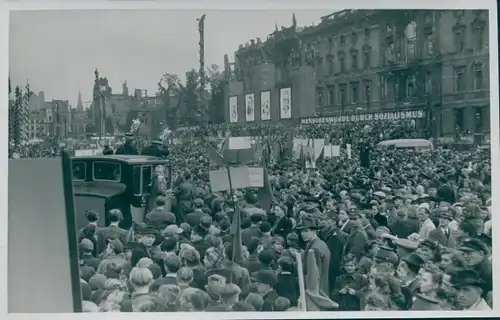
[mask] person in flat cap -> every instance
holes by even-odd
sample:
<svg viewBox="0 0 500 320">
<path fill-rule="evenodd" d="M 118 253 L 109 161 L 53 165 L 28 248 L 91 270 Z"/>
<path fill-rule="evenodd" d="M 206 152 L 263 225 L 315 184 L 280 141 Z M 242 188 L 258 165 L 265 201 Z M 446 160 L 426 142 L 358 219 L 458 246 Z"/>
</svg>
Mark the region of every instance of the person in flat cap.
<svg viewBox="0 0 500 320">
<path fill-rule="evenodd" d="M 134 135 L 131 133 L 126 133 L 125 136 L 125 142 L 120 146 L 116 149 L 115 154 L 118 155 L 138 155 L 138 152 L 134 145 L 133 146 L 134 140 Z"/>
<path fill-rule="evenodd" d="M 329 249 L 325 242 L 318 237 L 317 232 L 319 227 L 318 220 L 311 215 L 304 215 L 295 228 L 300 232 L 302 239 L 306 244 L 305 253 L 309 250 L 314 250 L 316 257 L 316 262 L 319 274 L 319 278 L 321 279 L 320 288 L 325 294 L 329 294 L 329 280 L 330 258 L 331 254 Z M 304 254 L 303 259 L 304 273 L 307 274 L 306 261 L 306 257 Z"/>
<path fill-rule="evenodd" d="M 438 255 L 439 246 L 436 242 L 429 239 L 424 239 L 424 240 L 420 242 L 418 247 L 415 252 L 422 257 L 425 261 L 429 260 L 430 261 L 435 261 Z"/>
<path fill-rule="evenodd" d="M 446 210 L 447 211 L 441 211 L 439 217 L 439 226 L 435 229 L 430 232 L 428 239 L 434 241 L 443 246 L 454 248 L 457 246 L 457 241 L 455 237 L 452 233 L 450 229 L 449 224 L 453 219 L 453 217 L 450 211 Z"/>
<path fill-rule="evenodd" d="M 437 299 L 431 296 L 420 293 L 416 293 L 415 298 L 415 299 L 412 305 L 411 310 L 416 310 L 427 311 L 425 310 L 435 311 L 442 310 L 440 306 L 440 301 Z"/>
<path fill-rule="evenodd" d="M 105 155 L 113 155 L 114 153 L 113 149 L 110 146 L 110 145 L 109 141 L 105 141 L 103 151 L 102 149 L 102 154 Z"/>
<path fill-rule="evenodd" d="M 485 293 L 492 290 L 492 265 L 489 259 L 490 251 L 488 247 L 481 241 L 477 239 L 473 238 L 464 241 L 460 247 L 459 250 L 462 254 L 464 261 L 466 267 L 475 271 L 483 281 Z"/>
<path fill-rule="evenodd" d="M 271 270 L 262 270 L 255 272 L 252 276 L 253 280 L 256 285 L 258 292 L 263 298 L 264 302 L 262 307 L 262 311 L 273 311 L 274 301 L 279 297 L 274 288 L 276 285 L 278 280 L 275 272 Z"/>
<path fill-rule="evenodd" d="M 485 283 L 475 271 L 464 269 L 452 275 L 451 279 L 451 283 L 456 290 L 456 304 L 463 310 L 490 311 L 493 310 L 482 297 L 484 293 L 483 286 L 484 288 Z"/>
<path fill-rule="evenodd" d="M 343 254 L 345 255 L 350 253 L 354 255 L 359 262 L 365 251 L 366 245 L 369 240 L 368 236 L 364 228 L 361 214 L 357 210 L 353 210 L 349 212 L 349 221 L 351 225 L 350 231 L 345 243 Z"/>
<path fill-rule="evenodd" d="M 138 263 L 140 259 L 145 258 L 152 258 L 151 248 L 155 240 L 155 238 L 158 233 L 156 229 L 146 225 L 141 227 L 138 233 L 139 241 L 138 245 L 134 246 L 131 251 L 131 265 L 134 266 Z"/>
<path fill-rule="evenodd" d="M 370 272 L 371 273 L 375 272 L 377 274 L 388 275 L 393 276 L 394 272 L 399 260 L 398 256 L 396 254 L 392 248 L 385 246 L 380 246 L 374 258 L 374 263 Z"/>
<path fill-rule="evenodd" d="M 164 229 L 168 226 L 176 223 L 176 219 L 175 215 L 171 212 L 166 211 L 164 207 L 166 206 L 167 200 L 164 196 L 158 196 L 155 200 L 155 207 L 153 210 L 146 214 L 145 221 L 147 223 L 151 226 L 160 231 Z"/>
<path fill-rule="evenodd" d="M 239 296 L 241 292 L 241 289 L 236 285 L 232 283 L 227 283 L 222 289 L 220 293 L 220 301 L 224 309 L 228 311 L 232 311 L 233 306 L 239 301 Z"/>
</svg>

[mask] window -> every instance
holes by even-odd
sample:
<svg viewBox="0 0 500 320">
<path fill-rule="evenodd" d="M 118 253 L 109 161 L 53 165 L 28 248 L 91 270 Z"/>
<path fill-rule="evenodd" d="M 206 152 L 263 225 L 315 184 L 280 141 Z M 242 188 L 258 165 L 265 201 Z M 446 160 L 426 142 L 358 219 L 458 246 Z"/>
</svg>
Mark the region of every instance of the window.
<svg viewBox="0 0 500 320">
<path fill-rule="evenodd" d="M 351 60 L 352 65 L 352 69 L 354 70 L 358 69 L 358 51 L 356 50 L 351 53 L 352 62 Z"/>
<path fill-rule="evenodd" d="M 133 182 L 132 186 L 133 194 L 136 195 L 141 195 L 141 189 L 142 191 L 141 182 L 141 166 L 134 166 L 133 169 L 132 176 Z"/>
<path fill-rule="evenodd" d="M 105 161 L 95 161 L 93 164 L 93 180 L 97 181 L 99 180 L 112 181 L 121 182 L 121 165 L 117 163 Z"/>
<path fill-rule="evenodd" d="M 483 111 L 484 109 L 480 107 L 476 108 L 475 109 L 475 132 L 481 132 L 483 128 L 483 124 L 482 126 L 483 120 Z"/>
<path fill-rule="evenodd" d="M 143 194 L 149 194 L 149 189 L 150 185 L 152 182 L 153 170 L 151 165 L 144 165 L 146 166 L 142 166 L 142 188 Z"/>
<path fill-rule="evenodd" d="M 433 55 L 433 34 L 431 33 L 426 35 L 425 44 L 425 52 L 427 56 Z"/>
<path fill-rule="evenodd" d="M 371 50 L 368 49 L 363 52 L 363 63 L 365 68 L 370 68 L 371 66 Z"/>
<path fill-rule="evenodd" d="M 386 77 L 382 76 L 380 78 L 380 87 L 381 93 L 380 91 L 381 99 L 384 99 L 388 97 L 388 89 Z"/>
<path fill-rule="evenodd" d="M 462 52 L 464 48 L 464 28 L 462 27 L 455 29 L 454 37 L 454 41 L 455 49 L 457 52 Z"/>
<path fill-rule="evenodd" d="M 417 88 L 416 87 L 416 77 L 415 75 L 411 75 L 407 77 L 406 82 L 406 96 L 409 97 L 415 97 Z"/>
<path fill-rule="evenodd" d="M 328 71 L 329 75 L 333 75 L 335 71 L 334 56 L 330 56 L 330 57 L 328 61 Z"/>
<path fill-rule="evenodd" d="M 477 50 L 481 50 L 483 48 L 484 44 L 484 27 L 481 26 L 476 28 L 474 34 L 475 32 L 474 39 L 475 43 L 475 47 Z"/>
<path fill-rule="evenodd" d="M 425 12 L 424 19 L 424 23 L 431 23 L 433 19 L 432 14 L 431 12 L 427 12 L 426 14 Z"/>
<path fill-rule="evenodd" d="M 365 103 L 368 104 L 370 104 L 371 100 L 371 82 L 372 81 L 368 80 L 366 82 L 365 80 L 364 87 Z"/>
<path fill-rule="evenodd" d="M 355 33 L 354 32 L 351 36 L 351 45 L 354 46 L 355 46 L 358 40 L 358 35 Z"/>
<path fill-rule="evenodd" d="M 343 47 L 345 46 L 346 39 L 345 36 L 340 36 L 340 41 L 339 39 L 340 43 L 340 46 Z"/>
<path fill-rule="evenodd" d="M 432 72 L 428 71 L 425 76 L 425 93 L 429 95 L 433 94 L 432 93 Z"/>
<path fill-rule="evenodd" d="M 474 76 L 473 80 L 474 84 L 474 90 L 480 90 L 484 88 L 484 80 L 483 82 L 484 76 L 484 64 L 482 63 L 476 63 L 473 68 L 474 68 Z"/>
<path fill-rule="evenodd" d="M 335 98 L 334 93 L 335 95 L 335 90 L 334 86 L 328 86 L 328 105 L 331 106 L 335 105 Z"/>
<path fill-rule="evenodd" d="M 86 176 L 86 163 L 82 161 L 72 161 L 73 180 L 81 180 L 79 181 L 85 180 Z"/>
<path fill-rule="evenodd" d="M 458 109 L 454 109 L 455 123 L 456 129 L 461 130 L 465 129 L 464 128 L 464 112 L 462 108 L 456 108 Z"/>
<path fill-rule="evenodd" d="M 346 86 L 345 84 L 341 84 L 340 86 L 339 84 L 339 105 L 344 106 L 345 104 L 345 94 Z"/>
<path fill-rule="evenodd" d="M 340 68 L 340 72 L 343 73 L 345 72 L 345 60 L 344 56 L 339 56 L 339 62 Z"/>
<path fill-rule="evenodd" d="M 359 101 L 359 82 L 351 82 L 351 103 L 354 104 L 358 103 Z"/>
<path fill-rule="evenodd" d="M 466 90 L 465 81 L 465 67 L 456 67 L 455 70 L 455 92 L 462 92 Z"/>
<path fill-rule="evenodd" d="M 334 46 L 334 41 L 333 37 L 329 37 L 328 40 L 328 44 L 330 51 Z"/>
<path fill-rule="evenodd" d="M 371 32 L 372 31 L 368 28 L 366 28 L 365 30 L 364 28 L 363 37 L 366 42 L 368 42 L 370 40 Z"/>
<path fill-rule="evenodd" d="M 316 88 L 316 102 L 317 106 L 323 106 L 323 90 L 325 90 L 321 87 L 317 87 L 319 88 Z"/>
</svg>

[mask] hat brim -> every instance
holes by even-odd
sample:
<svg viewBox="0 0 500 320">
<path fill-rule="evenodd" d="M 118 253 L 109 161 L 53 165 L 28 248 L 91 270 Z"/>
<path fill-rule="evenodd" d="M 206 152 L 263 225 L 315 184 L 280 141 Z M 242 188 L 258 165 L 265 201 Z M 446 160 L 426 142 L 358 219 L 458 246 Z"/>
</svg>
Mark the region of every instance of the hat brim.
<svg viewBox="0 0 500 320">
<path fill-rule="evenodd" d="M 470 252 L 475 251 L 483 251 L 475 248 L 469 247 L 461 247 L 457 250 L 462 251 L 466 251 Z"/>
<path fill-rule="evenodd" d="M 452 287 L 459 288 L 457 287 L 472 286 L 482 287 L 485 283 L 483 280 L 479 279 L 471 281 L 463 281 L 453 284 L 452 282 Z"/>
</svg>

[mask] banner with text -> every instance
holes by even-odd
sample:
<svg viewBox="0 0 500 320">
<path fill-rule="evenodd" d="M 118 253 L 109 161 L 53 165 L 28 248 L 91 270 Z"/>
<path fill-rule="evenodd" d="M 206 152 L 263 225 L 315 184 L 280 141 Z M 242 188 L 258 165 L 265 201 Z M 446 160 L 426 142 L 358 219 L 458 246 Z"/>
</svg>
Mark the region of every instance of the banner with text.
<svg viewBox="0 0 500 320">
<path fill-rule="evenodd" d="M 252 93 L 250 94 L 246 94 L 245 97 L 245 121 L 247 122 L 251 122 L 255 121 L 255 113 L 254 98 L 254 94 Z"/>
<path fill-rule="evenodd" d="M 280 90 L 280 118 L 283 119 L 290 119 L 291 117 L 291 88 L 283 88 L 281 89 Z"/>
<path fill-rule="evenodd" d="M 238 121 L 238 108 L 237 104 L 238 98 L 237 96 L 231 96 L 233 97 L 229 97 L 229 122 L 232 123 L 237 123 Z"/>
<path fill-rule="evenodd" d="M 385 112 L 381 113 L 372 113 L 351 115 L 337 116 L 318 117 L 310 118 L 305 118 L 301 119 L 301 124 L 326 124 L 339 123 L 356 122 L 379 121 L 393 121 L 409 119 L 421 119 L 425 118 L 426 114 L 425 110 L 413 110 L 411 111 Z"/>
<path fill-rule="evenodd" d="M 271 120 L 271 103 L 270 105 L 271 92 L 269 91 L 263 91 L 265 92 L 261 92 L 261 120 L 265 121 L 267 120 Z"/>
</svg>

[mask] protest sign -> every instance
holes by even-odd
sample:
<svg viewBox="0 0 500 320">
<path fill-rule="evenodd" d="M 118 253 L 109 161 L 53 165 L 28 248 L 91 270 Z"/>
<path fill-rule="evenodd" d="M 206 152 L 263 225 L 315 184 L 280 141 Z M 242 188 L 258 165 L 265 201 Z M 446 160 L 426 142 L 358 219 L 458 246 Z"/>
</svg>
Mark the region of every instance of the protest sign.
<svg viewBox="0 0 500 320">
<path fill-rule="evenodd" d="M 263 187 L 264 183 L 264 172 L 262 167 L 253 167 L 243 166 L 241 167 L 231 167 L 230 170 L 231 181 L 233 189 L 254 188 Z M 218 192 L 223 191 L 230 190 L 230 186 L 228 174 L 226 167 L 225 169 L 213 170 L 209 172 L 210 183 L 212 192 Z"/>
</svg>

